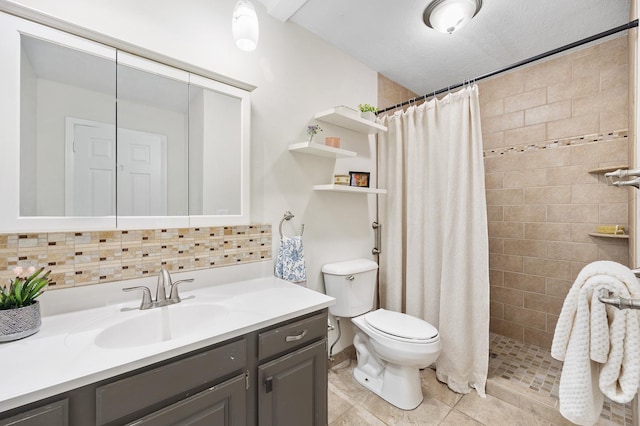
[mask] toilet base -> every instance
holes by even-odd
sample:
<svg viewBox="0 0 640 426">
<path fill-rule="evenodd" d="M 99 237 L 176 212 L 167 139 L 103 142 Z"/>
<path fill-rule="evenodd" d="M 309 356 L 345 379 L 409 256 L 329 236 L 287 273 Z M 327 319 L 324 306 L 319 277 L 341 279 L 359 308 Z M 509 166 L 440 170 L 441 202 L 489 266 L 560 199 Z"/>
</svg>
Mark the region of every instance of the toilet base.
<svg viewBox="0 0 640 426">
<path fill-rule="evenodd" d="M 406 410 L 412 410 L 418 407 L 423 400 L 423 396 L 421 387 L 420 370 L 416 368 L 399 366 L 395 364 L 387 363 L 381 375 L 375 376 L 368 374 L 358 367 L 354 368 L 353 374 L 356 381 L 388 402 L 401 409 Z"/>
</svg>

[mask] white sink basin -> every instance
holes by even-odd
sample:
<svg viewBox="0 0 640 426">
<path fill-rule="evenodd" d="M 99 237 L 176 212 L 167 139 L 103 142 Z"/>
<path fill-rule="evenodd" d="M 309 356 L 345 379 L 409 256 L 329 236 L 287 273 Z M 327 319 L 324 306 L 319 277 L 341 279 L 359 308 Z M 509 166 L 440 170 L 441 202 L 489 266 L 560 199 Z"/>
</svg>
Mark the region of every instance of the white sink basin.
<svg viewBox="0 0 640 426">
<path fill-rule="evenodd" d="M 136 316 L 106 327 L 95 338 L 94 345 L 104 348 L 123 348 L 149 345 L 183 337 L 207 327 L 211 328 L 218 323 L 225 320 L 229 313 L 228 309 L 218 304 L 178 304 L 132 313 Z"/>
</svg>

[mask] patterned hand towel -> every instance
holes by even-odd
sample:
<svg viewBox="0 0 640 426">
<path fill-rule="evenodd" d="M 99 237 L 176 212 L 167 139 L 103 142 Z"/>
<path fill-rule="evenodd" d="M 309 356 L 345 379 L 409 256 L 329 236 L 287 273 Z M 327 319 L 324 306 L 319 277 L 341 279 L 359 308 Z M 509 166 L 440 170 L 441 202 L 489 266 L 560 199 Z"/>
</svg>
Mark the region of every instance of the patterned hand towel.
<svg viewBox="0 0 640 426">
<path fill-rule="evenodd" d="M 278 253 L 275 270 L 275 276 L 285 280 L 300 284 L 306 282 L 306 271 L 303 246 L 301 236 L 295 236 L 293 237 L 282 237 Z"/>
</svg>

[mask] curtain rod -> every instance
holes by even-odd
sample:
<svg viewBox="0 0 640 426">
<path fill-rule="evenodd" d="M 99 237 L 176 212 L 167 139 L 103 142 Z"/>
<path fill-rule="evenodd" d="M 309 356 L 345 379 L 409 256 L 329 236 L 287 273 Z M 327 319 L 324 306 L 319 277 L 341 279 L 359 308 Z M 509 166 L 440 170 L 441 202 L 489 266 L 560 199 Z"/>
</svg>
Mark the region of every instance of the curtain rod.
<svg viewBox="0 0 640 426">
<path fill-rule="evenodd" d="M 424 95 L 413 98 L 396 105 L 379 110 L 377 114 L 379 114 L 402 107 L 411 103 L 419 101 L 424 99 L 425 100 L 429 97 L 438 95 L 463 86 L 469 82 L 473 82 L 491 77 L 501 73 L 506 72 L 518 67 L 528 64 L 591 42 L 632 28 L 638 27 L 638 18 L 628 23 L 563 46 L 546 52 L 512 64 L 506 67 L 480 76 L 473 79 L 431 92 Z"/>
</svg>

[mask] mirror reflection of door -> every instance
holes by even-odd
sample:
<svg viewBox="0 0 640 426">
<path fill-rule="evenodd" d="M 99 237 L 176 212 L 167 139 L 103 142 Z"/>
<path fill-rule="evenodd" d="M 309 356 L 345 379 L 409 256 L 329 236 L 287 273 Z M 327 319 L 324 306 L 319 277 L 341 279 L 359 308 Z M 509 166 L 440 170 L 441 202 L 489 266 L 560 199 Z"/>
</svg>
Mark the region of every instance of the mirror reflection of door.
<svg viewBox="0 0 640 426">
<path fill-rule="evenodd" d="M 118 214 L 125 216 L 162 216 L 167 215 L 167 157 L 166 153 L 167 139 L 164 135 L 125 129 L 118 129 Z"/>
<path fill-rule="evenodd" d="M 115 216 L 115 193 L 116 174 L 115 165 L 116 151 L 114 125 L 90 121 L 67 116 L 66 121 L 65 202 L 65 216 Z"/>
<path fill-rule="evenodd" d="M 65 211 L 67 216 L 110 216 L 115 214 L 116 194 L 116 147 L 114 135 L 114 125 L 67 117 L 66 153 L 66 188 Z M 120 215 L 129 216 L 153 216 L 166 215 L 167 209 L 166 195 L 167 191 L 166 148 L 166 136 L 157 134 L 127 129 L 118 129 L 118 170 L 117 174 L 118 210 Z"/>
</svg>

